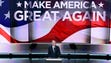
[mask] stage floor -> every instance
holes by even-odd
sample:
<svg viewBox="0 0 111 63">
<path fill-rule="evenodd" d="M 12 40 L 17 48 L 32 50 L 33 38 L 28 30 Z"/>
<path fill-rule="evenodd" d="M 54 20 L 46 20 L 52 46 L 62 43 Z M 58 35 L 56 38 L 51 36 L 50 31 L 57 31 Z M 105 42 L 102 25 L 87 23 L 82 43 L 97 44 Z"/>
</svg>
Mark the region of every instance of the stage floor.
<svg viewBox="0 0 111 63">
<path fill-rule="evenodd" d="M 24 58 L 20 59 L 16 59 L 18 58 L 12 59 L 7 59 L 9 58 L 5 59 L 0 59 L 0 63 L 46 63 L 46 60 L 43 58 L 39 59 L 41 58 L 31 59 L 24 59 L 26 58 L 22 59 Z M 111 63 L 111 60 L 107 60 L 95 59 L 88 59 L 90 60 L 86 59 L 69 59 L 71 60 L 66 59 L 62 59 L 61 63 Z"/>
</svg>

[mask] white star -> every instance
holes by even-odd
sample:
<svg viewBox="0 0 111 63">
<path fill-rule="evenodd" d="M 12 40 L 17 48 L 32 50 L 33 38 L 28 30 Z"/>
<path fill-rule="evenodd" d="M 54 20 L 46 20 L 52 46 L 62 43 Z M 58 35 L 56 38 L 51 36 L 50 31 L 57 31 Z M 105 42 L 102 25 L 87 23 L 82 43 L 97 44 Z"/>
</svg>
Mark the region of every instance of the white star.
<svg viewBox="0 0 111 63">
<path fill-rule="evenodd" d="M 23 3 L 19 2 L 15 4 L 17 4 L 17 7 L 21 7 L 22 4 Z"/>
<path fill-rule="evenodd" d="M 3 14 L 5 15 L 5 19 L 10 18 L 10 13 L 9 10 L 7 14 Z"/>
<path fill-rule="evenodd" d="M 104 4 L 101 2 L 97 5 L 99 5 L 99 7 L 103 7 Z"/>
<path fill-rule="evenodd" d="M 3 2 L 4 4 L 4 1 L 0 0 L 0 5 L 1 7 Z"/>
</svg>

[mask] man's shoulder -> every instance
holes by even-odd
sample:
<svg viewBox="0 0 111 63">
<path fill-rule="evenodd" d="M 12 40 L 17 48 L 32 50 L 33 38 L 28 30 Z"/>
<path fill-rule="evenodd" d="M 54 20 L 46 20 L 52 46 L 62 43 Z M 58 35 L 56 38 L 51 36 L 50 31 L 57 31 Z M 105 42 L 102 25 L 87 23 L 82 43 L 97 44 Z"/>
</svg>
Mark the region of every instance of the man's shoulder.
<svg viewBox="0 0 111 63">
<path fill-rule="evenodd" d="M 49 45 L 49 49 L 50 48 L 53 46 Z"/>
</svg>

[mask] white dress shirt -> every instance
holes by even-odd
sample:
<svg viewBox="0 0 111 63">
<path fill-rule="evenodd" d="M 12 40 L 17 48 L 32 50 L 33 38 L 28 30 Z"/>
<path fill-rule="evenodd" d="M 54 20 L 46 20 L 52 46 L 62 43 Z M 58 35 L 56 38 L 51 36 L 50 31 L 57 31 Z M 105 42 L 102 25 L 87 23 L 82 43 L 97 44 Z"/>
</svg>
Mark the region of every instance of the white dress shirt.
<svg viewBox="0 0 111 63">
<path fill-rule="evenodd" d="M 52 46 L 53 52 L 55 52 L 55 48 L 54 50 L 55 46 Z"/>
</svg>

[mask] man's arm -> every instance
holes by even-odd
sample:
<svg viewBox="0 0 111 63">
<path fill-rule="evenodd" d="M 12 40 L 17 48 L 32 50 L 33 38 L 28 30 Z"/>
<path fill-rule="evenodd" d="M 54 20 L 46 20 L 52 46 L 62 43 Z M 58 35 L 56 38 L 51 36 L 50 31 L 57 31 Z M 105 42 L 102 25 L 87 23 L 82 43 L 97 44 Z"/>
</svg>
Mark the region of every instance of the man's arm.
<svg viewBox="0 0 111 63">
<path fill-rule="evenodd" d="M 48 57 L 50 57 L 50 53 L 51 53 L 50 49 L 50 45 L 48 48 Z"/>
</svg>

